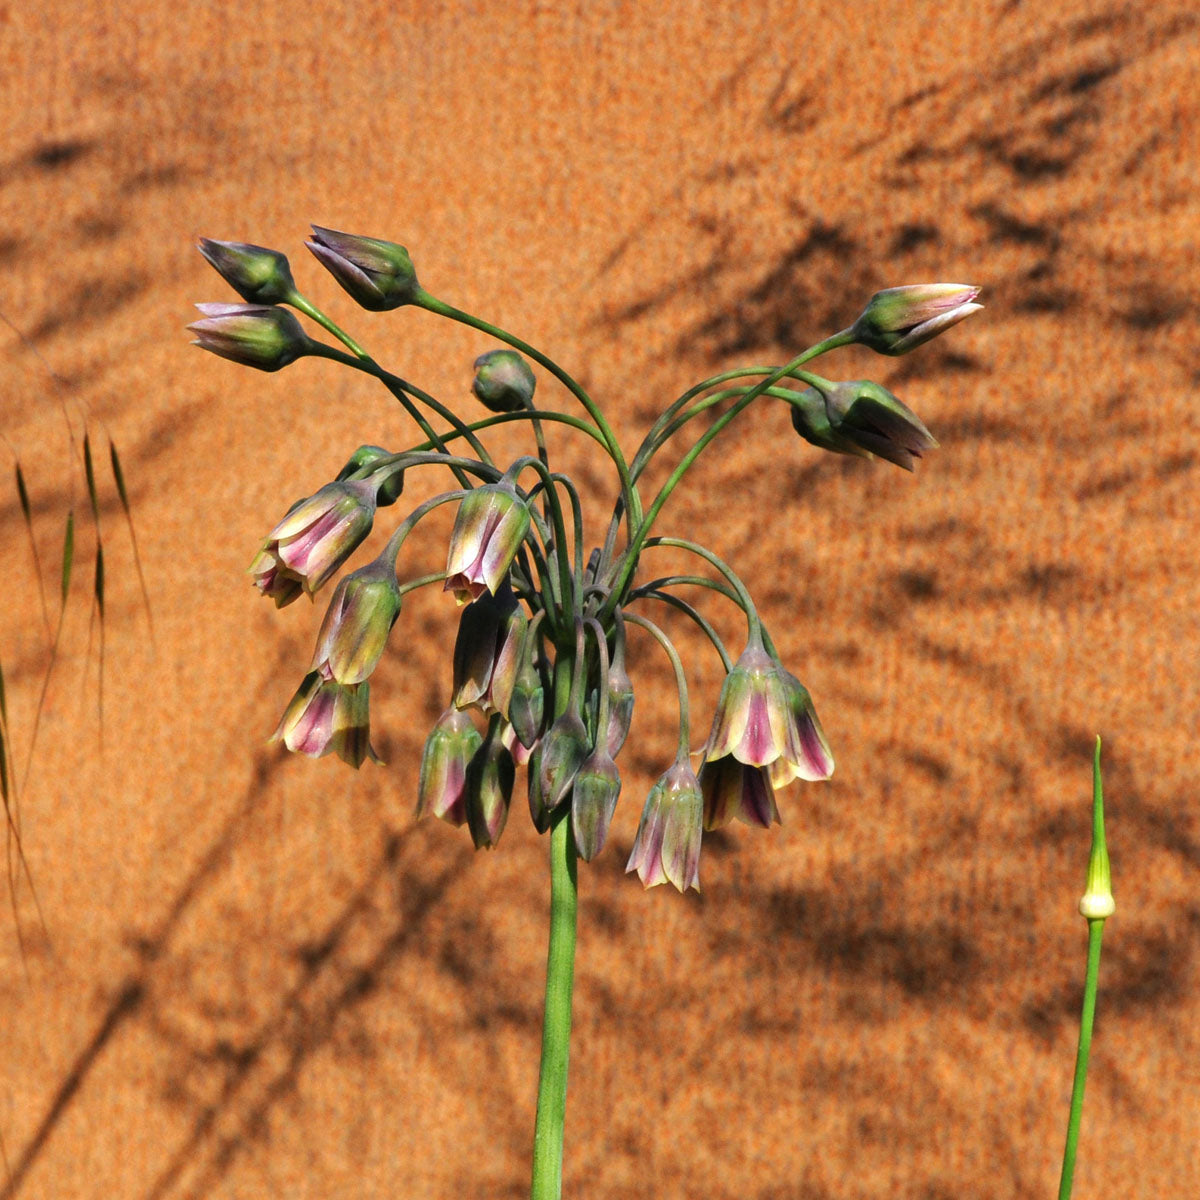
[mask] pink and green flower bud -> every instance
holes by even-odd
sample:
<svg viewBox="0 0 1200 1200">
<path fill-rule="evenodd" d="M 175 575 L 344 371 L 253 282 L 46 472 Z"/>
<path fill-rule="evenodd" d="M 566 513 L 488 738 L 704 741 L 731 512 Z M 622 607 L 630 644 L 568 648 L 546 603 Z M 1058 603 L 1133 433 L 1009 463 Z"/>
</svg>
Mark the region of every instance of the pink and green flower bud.
<svg viewBox="0 0 1200 1200">
<path fill-rule="evenodd" d="M 918 417 L 887 389 L 870 381 L 861 380 L 828 384 L 820 389 L 811 388 L 800 394 L 792 407 L 791 420 L 798 434 L 814 445 L 839 453 L 863 456 L 875 455 L 910 471 L 923 453 L 939 445 Z"/>
<path fill-rule="evenodd" d="M 454 650 L 454 704 L 460 708 L 475 706 L 485 714 L 496 712 L 508 719 L 528 617 L 508 585 L 503 583 L 495 596 L 486 593 L 463 609 Z"/>
<path fill-rule="evenodd" d="M 483 406 L 493 412 L 512 412 L 531 407 L 536 381 L 532 370 L 522 355 L 512 349 L 497 349 L 484 354 L 475 360 L 472 390 Z"/>
<path fill-rule="evenodd" d="M 404 492 L 404 470 L 400 467 L 373 477 L 377 507 L 388 507 L 394 504 Z M 356 450 L 336 476 L 339 481 L 356 474 L 379 460 L 394 457 L 389 451 L 375 445 L 363 445 Z"/>
<path fill-rule="evenodd" d="M 531 752 L 526 776 L 527 780 L 527 795 L 531 818 L 535 828 L 539 834 L 544 833 L 549 829 L 553 812 L 546 803 L 542 783 L 541 766 L 542 744 L 540 740 Z"/>
<path fill-rule="evenodd" d="M 568 795 L 580 769 L 592 749 L 583 720 L 577 712 L 569 708 L 554 723 L 547 732 L 541 744 L 539 765 L 540 785 L 544 807 L 548 813 L 553 813 Z"/>
<path fill-rule="evenodd" d="M 850 330 L 856 342 L 884 355 L 899 356 L 926 342 L 983 307 L 975 301 L 981 289 L 970 285 L 939 283 L 903 286 L 882 290 L 873 296 Z"/>
<path fill-rule="evenodd" d="M 197 334 L 193 344 L 229 360 L 268 372 L 274 372 L 310 353 L 313 344 L 295 317 L 289 312 L 276 306 L 244 304 L 205 303 L 195 305 L 204 315 L 203 319 L 189 324 L 188 329 Z"/>
<path fill-rule="evenodd" d="M 420 291 L 412 261 L 405 246 L 387 241 L 313 226 L 313 240 L 305 244 L 340 285 L 360 306 L 369 311 L 387 311 L 411 303 Z"/>
<path fill-rule="evenodd" d="M 258 245 L 201 238 L 198 247 L 203 256 L 248 304 L 271 305 L 287 302 L 295 293 L 295 286 L 287 257 L 280 252 Z"/>
<path fill-rule="evenodd" d="M 615 763 L 604 746 L 596 748 L 579 769 L 572 788 L 571 799 L 572 830 L 577 851 L 585 861 L 590 861 L 603 849 L 621 788 L 620 774 Z"/>
<path fill-rule="evenodd" d="M 634 695 L 632 682 L 625 668 L 623 654 L 614 655 L 607 677 L 609 701 L 609 713 L 606 734 L 606 745 L 609 755 L 615 759 L 627 738 L 631 725 L 634 703 Z"/>
<path fill-rule="evenodd" d="M 704 762 L 699 775 L 704 807 L 704 828 L 710 830 L 718 828 L 736 817 L 746 823 L 766 828 L 780 821 L 769 769 L 745 764 L 730 756 Z"/>
<path fill-rule="evenodd" d="M 502 727 L 502 737 L 505 745 L 509 750 L 517 767 L 522 767 L 530 762 L 534 749 L 538 744 L 536 739 L 532 747 L 526 747 L 520 740 L 511 723 L 505 722 Z"/>
<path fill-rule="evenodd" d="M 781 668 L 780 673 L 783 684 L 788 712 L 787 743 L 783 755 L 768 767 L 773 788 L 779 788 L 798 778 L 804 781 L 814 782 L 830 779 L 834 769 L 834 759 L 807 689 L 790 673 Z"/>
<path fill-rule="evenodd" d="M 401 611 L 401 595 L 392 559 L 380 558 L 345 577 L 336 588 L 320 629 L 311 667 L 327 679 L 331 678 L 342 684 L 356 684 L 365 681 L 373 672 L 384 650 L 390 631 Z"/>
<path fill-rule="evenodd" d="M 420 767 L 416 815 L 420 818 L 426 811 L 454 825 L 463 825 L 467 820 L 466 781 L 468 766 L 484 740 L 466 713 L 452 707 L 443 713 L 427 738 Z"/>
<path fill-rule="evenodd" d="M 486 737 L 468 764 L 465 783 L 467 821 L 476 849 L 493 847 L 498 843 L 508 816 L 515 776 L 515 762 L 503 736 L 503 724 L 499 718 L 493 717 Z"/>
<path fill-rule="evenodd" d="M 335 753 L 356 769 L 367 758 L 376 763 L 381 762 L 369 741 L 369 685 L 365 682 L 348 686 L 324 677 L 319 671 L 310 671 L 291 700 L 270 740 L 283 742 L 289 750 L 312 757 Z"/>
<path fill-rule="evenodd" d="M 789 713 L 782 669 L 755 637 L 727 676 L 722 688 L 705 756 L 709 760 L 731 756 L 740 762 L 759 767 L 767 766 L 783 756 L 788 748 Z"/>
<path fill-rule="evenodd" d="M 375 511 L 374 487 L 365 481 L 344 480 L 327 484 L 312 496 L 294 506 L 268 537 L 249 569 L 260 592 L 275 599 L 278 608 L 298 597 L 297 586 L 312 597 L 344 563 L 371 530 Z"/>
<path fill-rule="evenodd" d="M 478 487 L 467 493 L 461 502 L 450 542 L 444 590 L 453 591 L 460 605 L 477 599 L 486 592 L 495 593 L 508 571 L 530 528 L 531 517 L 527 504 L 510 481 L 504 479 L 497 483 Z"/>
<path fill-rule="evenodd" d="M 699 858 L 702 834 L 703 806 L 700 783 L 686 760 L 678 760 L 654 785 L 646 802 L 626 871 L 636 871 L 646 888 L 668 882 L 682 892 L 689 888 L 699 889 Z"/>
<path fill-rule="evenodd" d="M 542 735 L 545 703 L 545 691 L 541 675 L 536 662 L 536 647 L 526 647 L 514 683 L 509 704 L 509 718 L 516 736 L 523 747 L 532 748 Z"/>
</svg>

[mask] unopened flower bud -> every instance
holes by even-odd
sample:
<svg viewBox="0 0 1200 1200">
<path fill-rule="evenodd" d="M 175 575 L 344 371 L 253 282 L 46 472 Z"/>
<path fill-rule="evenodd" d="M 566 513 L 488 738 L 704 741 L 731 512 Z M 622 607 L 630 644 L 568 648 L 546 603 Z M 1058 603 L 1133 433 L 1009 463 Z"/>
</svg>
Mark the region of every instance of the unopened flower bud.
<svg viewBox="0 0 1200 1200">
<path fill-rule="evenodd" d="M 397 501 L 403 492 L 404 486 L 404 471 L 400 467 L 373 477 L 377 507 L 389 507 Z M 380 460 L 395 457 L 392 453 L 380 447 L 372 445 L 362 445 L 352 454 L 336 477 L 337 480 L 343 480 Z"/>
<path fill-rule="evenodd" d="M 461 825 L 467 820 L 466 799 L 466 775 L 468 764 L 484 741 L 468 715 L 452 706 L 443 713 L 426 740 L 420 768 L 416 816 L 421 817 L 426 810 L 454 825 Z"/>
<path fill-rule="evenodd" d="M 401 610 L 401 595 L 392 559 L 380 558 L 346 576 L 336 588 L 320 629 L 311 668 L 344 684 L 355 684 L 366 680 L 374 670 L 385 647 L 389 633 Z"/>
<path fill-rule="evenodd" d="M 604 746 L 598 746 L 580 767 L 572 788 L 571 809 L 572 830 L 577 851 L 585 861 L 591 861 L 604 846 L 621 787 L 620 775 L 615 763 Z"/>
<path fill-rule="evenodd" d="M 198 248 L 206 259 L 246 302 L 251 304 L 272 305 L 286 302 L 295 294 L 295 286 L 287 257 L 280 252 L 258 245 L 201 238 Z"/>
<path fill-rule="evenodd" d="M 531 407 L 536 381 L 532 370 L 522 355 L 512 349 L 497 349 L 479 356 L 474 363 L 474 376 L 472 390 L 483 406 L 493 412 L 511 412 Z"/>
<path fill-rule="evenodd" d="M 527 748 L 532 748 L 542 734 L 545 694 L 541 673 L 537 667 L 537 648 L 526 647 L 514 683 L 509 704 L 509 719 L 520 743 Z"/>
<path fill-rule="evenodd" d="M 503 721 L 495 715 L 490 722 L 487 735 L 467 766 L 465 787 L 467 820 L 476 849 L 493 848 L 498 842 L 507 819 L 515 775 L 514 759 L 503 738 Z"/>
<path fill-rule="evenodd" d="M 453 660 L 454 684 L 454 704 L 460 708 L 476 705 L 484 714 L 496 712 L 507 719 L 528 619 L 523 608 L 507 584 L 502 584 L 495 596 L 485 593 L 463 610 L 455 645 Z"/>
<path fill-rule="evenodd" d="M 504 479 L 496 483 L 478 487 L 468 492 L 461 502 L 450 542 L 444 590 L 453 591 L 459 604 L 478 599 L 485 591 L 495 594 L 529 530 L 531 520 L 529 508 L 510 481 Z"/>
<path fill-rule="evenodd" d="M 295 317 L 289 312 L 274 305 L 203 303 L 195 305 L 204 315 L 203 319 L 189 324 L 188 329 L 197 334 L 193 344 L 235 362 L 269 372 L 278 370 L 310 352 L 312 343 Z"/>
<path fill-rule="evenodd" d="M 327 484 L 312 496 L 296 504 L 270 534 L 249 569 L 260 592 L 275 599 L 278 608 L 297 598 L 302 588 L 311 598 L 343 564 L 370 531 L 375 513 L 374 489 L 366 482 L 348 480 Z"/>
<path fill-rule="evenodd" d="M 929 340 L 984 306 L 974 302 L 980 291 L 977 286 L 938 283 L 904 286 L 882 290 L 873 295 L 851 329 L 855 341 L 882 354 L 893 356 L 901 355 Z"/>
<path fill-rule="evenodd" d="M 591 748 L 583 720 L 577 712 L 569 708 L 552 725 L 542 741 L 539 766 L 540 782 L 544 805 L 547 812 L 553 812 L 566 797 Z"/>
<path fill-rule="evenodd" d="M 380 761 L 369 741 L 369 683 L 346 685 L 324 677 L 315 669 L 307 675 L 287 707 L 270 741 L 283 741 L 289 750 L 313 757 L 321 757 L 332 752 L 357 769 L 367 757 L 376 763 Z"/>
<path fill-rule="evenodd" d="M 814 445 L 840 453 L 864 456 L 872 454 L 912 471 L 916 459 L 939 444 L 919 418 L 888 390 L 870 381 L 861 380 L 828 384 L 807 390 L 799 395 L 792 407 L 791 420 L 798 434 Z"/>
<path fill-rule="evenodd" d="M 387 241 L 313 226 L 313 240 L 305 244 L 348 294 L 362 307 L 370 311 L 386 311 L 411 303 L 420 290 L 411 258 L 405 246 Z"/>
<path fill-rule="evenodd" d="M 702 834 L 703 804 L 699 782 L 686 759 L 680 759 L 662 776 L 652 789 L 646 803 L 626 871 L 637 871 L 646 888 L 668 881 L 681 892 L 690 887 L 699 890 L 699 857 Z"/>
</svg>

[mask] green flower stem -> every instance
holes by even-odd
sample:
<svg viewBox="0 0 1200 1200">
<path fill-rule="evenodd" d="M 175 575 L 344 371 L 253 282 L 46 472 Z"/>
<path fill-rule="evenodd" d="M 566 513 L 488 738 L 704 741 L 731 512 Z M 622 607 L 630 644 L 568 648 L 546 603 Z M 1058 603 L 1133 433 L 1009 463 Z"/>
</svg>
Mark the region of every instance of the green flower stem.
<svg viewBox="0 0 1200 1200">
<path fill-rule="evenodd" d="M 708 637 L 720 657 L 726 674 L 732 670 L 733 661 L 722 640 L 708 621 L 690 604 L 671 593 L 658 590 L 649 591 L 640 587 L 635 593 L 631 593 L 631 599 L 653 598 L 666 603 L 680 610 L 697 624 Z"/>
<path fill-rule="evenodd" d="M 575 846 L 571 831 L 570 808 L 567 804 L 552 821 L 550 835 L 551 881 L 550 933 L 547 960 L 542 1049 L 534 1143 L 531 1200 L 560 1200 L 562 1192 L 563 1135 L 565 1118 L 577 919 L 577 867 Z"/>
<path fill-rule="evenodd" d="M 745 611 L 739 596 L 731 587 L 703 576 L 693 575 L 671 575 L 657 578 L 632 590 L 629 595 L 630 600 L 662 590 L 667 587 L 685 585 L 691 585 L 704 587 L 723 595 Z"/>
<path fill-rule="evenodd" d="M 596 645 L 598 658 L 599 702 L 595 728 L 598 732 L 607 730 L 610 716 L 610 693 L 608 685 L 608 678 L 610 663 L 607 642 L 607 636 L 602 626 L 594 617 L 586 617 L 584 623 L 591 628 Z"/>
<path fill-rule="evenodd" d="M 517 458 L 504 476 L 515 485 L 520 473 L 527 467 L 533 467 L 541 478 L 550 507 L 554 534 L 553 540 L 559 565 L 559 597 L 563 605 L 563 617 L 567 615 L 568 586 L 571 587 L 571 607 L 574 608 L 574 578 L 571 572 L 564 514 L 555 484 L 555 477 L 540 458 L 528 455 Z M 573 501 L 576 517 L 581 521 L 578 497 L 573 494 Z"/>
<path fill-rule="evenodd" d="M 1097 996 L 1102 937 L 1104 921 L 1115 909 L 1111 891 L 1111 874 L 1106 845 L 1103 820 L 1103 799 L 1100 763 L 1101 740 L 1097 737 L 1093 767 L 1093 834 L 1086 889 L 1080 908 L 1088 923 L 1088 948 L 1083 1003 L 1068 1125 L 1058 1195 L 1060 1200 L 1069 1200 L 1071 1195 Z"/>
<path fill-rule="evenodd" d="M 592 424 L 585 420 L 574 416 L 549 410 L 531 409 L 498 414 L 465 426 L 465 430 L 477 432 L 500 424 L 525 420 L 541 422 L 554 422 L 568 425 L 585 433 L 601 446 L 606 447 L 604 439 Z M 440 434 L 441 439 L 448 442 L 466 434 L 455 431 Z M 421 448 L 428 448 L 434 444 L 427 441 Z"/>
<path fill-rule="evenodd" d="M 407 581 L 399 586 L 399 594 L 403 596 L 420 588 L 445 580 L 447 572 L 441 571 L 423 576 Z"/>
<path fill-rule="evenodd" d="M 612 428 L 598 406 L 577 382 L 551 359 L 521 339 L 500 328 L 444 302 L 420 288 L 414 302 L 428 311 L 444 316 L 494 337 L 533 359 L 557 378 L 575 397 L 589 414 L 598 429 L 619 476 L 623 503 L 629 516 L 631 536 L 634 527 L 640 521 L 642 512 L 640 497 L 631 479 L 628 466 Z"/>
<path fill-rule="evenodd" d="M 667 635 L 653 622 L 639 615 L 626 612 L 625 619 L 629 622 L 640 626 L 648 631 L 659 643 L 670 659 L 675 675 L 680 707 L 680 728 L 678 750 L 679 759 L 686 761 L 690 751 L 690 730 L 689 701 L 686 677 L 679 654 Z"/>
<path fill-rule="evenodd" d="M 690 540 L 666 537 L 656 537 L 645 542 L 646 548 L 660 546 L 684 549 L 701 557 L 721 573 L 736 592 L 741 606 L 746 614 L 751 638 L 757 634 L 761 636 L 762 624 L 749 592 L 740 578 L 721 558 L 705 547 Z"/>
</svg>

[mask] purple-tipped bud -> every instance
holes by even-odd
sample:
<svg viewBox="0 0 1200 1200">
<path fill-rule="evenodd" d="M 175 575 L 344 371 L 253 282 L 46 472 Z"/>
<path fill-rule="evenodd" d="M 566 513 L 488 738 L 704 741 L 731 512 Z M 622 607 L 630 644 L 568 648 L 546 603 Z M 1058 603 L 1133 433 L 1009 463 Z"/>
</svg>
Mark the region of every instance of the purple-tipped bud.
<svg viewBox="0 0 1200 1200">
<path fill-rule="evenodd" d="M 460 708 L 476 706 L 485 714 L 496 712 L 508 718 L 528 617 L 508 585 L 503 583 L 495 596 L 486 593 L 463 610 L 453 655 L 454 687 L 454 704 Z"/>
<path fill-rule="evenodd" d="M 467 821 L 466 789 L 467 766 L 482 744 L 482 737 L 466 713 L 451 707 L 439 719 L 427 739 L 421 761 L 416 816 L 421 817 L 426 810 L 454 825 L 461 825 Z"/>
<path fill-rule="evenodd" d="M 203 319 L 189 324 L 188 329 L 197 334 L 193 344 L 235 362 L 269 372 L 276 371 L 311 352 L 312 343 L 295 317 L 289 312 L 276 306 L 244 304 L 204 303 L 195 306 L 204 314 Z"/>
<path fill-rule="evenodd" d="M 766 828 L 780 821 L 769 768 L 747 765 L 730 756 L 703 763 L 699 777 L 704 801 L 704 828 L 710 830 L 726 824 L 735 817 L 746 823 Z"/>
<path fill-rule="evenodd" d="M 390 471 L 384 471 L 372 478 L 375 489 L 376 503 L 378 507 L 388 507 L 394 504 L 403 493 L 404 483 L 404 471 L 401 467 Z M 395 457 L 392 453 L 380 447 L 372 445 L 362 445 L 353 453 L 336 477 L 337 481 L 344 480 L 364 469 L 381 460 Z"/>
<path fill-rule="evenodd" d="M 541 744 L 539 765 L 540 783 L 544 807 L 551 814 L 567 796 L 576 777 L 591 749 L 584 722 L 577 712 L 569 708 L 554 723 L 547 732 Z"/>
<path fill-rule="evenodd" d="M 620 775 L 615 763 L 604 746 L 596 748 L 579 769 L 574 781 L 571 798 L 571 815 L 573 836 L 578 853 L 586 861 L 591 861 L 604 846 L 621 787 Z"/>
<path fill-rule="evenodd" d="M 870 381 L 862 380 L 827 384 L 809 389 L 799 395 L 792 407 L 791 420 L 796 431 L 810 443 L 835 452 L 862 456 L 875 455 L 911 471 L 916 460 L 939 444 L 919 418 L 888 390 Z"/>
<path fill-rule="evenodd" d="M 346 576 L 336 588 L 320 629 L 311 667 L 327 679 L 331 678 L 342 684 L 362 683 L 373 672 L 385 647 L 389 633 L 401 610 L 401 595 L 392 561 L 380 558 Z"/>
<path fill-rule="evenodd" d="M 287 257 L 280 252 L 258 245 L 201 238 L 197 247 L 206 259 L 246 302 L 251 304 L 272 305 L 287 302 L 295 293 L 295 286 Z"/>
<path fill-rule="evenodd" d="M 485 591 L 495 594 L 529 530 L 531 518 L 528 507 L 512 483 L 505 479 L 497 483 L 474 488 L 462 500 L 451 537 L 444 590 L 453 591 L 460 605 L 479 598 Z"/>
<path fill-rule="evenodd" d="M 268 537 L 249 569 L 260 592 L 274 599 L 278 608 L 290 603 L 303 591 L 311 597 L 328 581 L 370 532 L 375 512 L 374 487 L 362 481 L 341 481 L 327 484 L 312 496 L 294 506 Z"/>
<path fill-rule="evenodd" d="M 531 407 L 536 381 L 532 370 L 522 355 L 512 349 L 498 349 L 486 353 L 477 358 L 474 364 L 474 376 L 472 390 L 483 406 L 493 412 L 511 412 Z"/>
<path fill-rule="evenodd" d="M 313 241 L 305 242 L 308 248 L 349 295 L 362 307 L 370 311 L 386 311 L 411 303 L 420 291 L 412 261 L 406 247 L 387 241 L 313 226 Z"/>
<path fill-rule="evenodd" d="M 545 693 L 543 681 L 536 660 L 537 648 L 526 646 L 523 651 L 522 658 L 513 686 L 509 704 L 509 718 L 516 736 L 524 747 L 532 748 L 541 736 L 543 728 Z"/>
<path fill-rule="evenodd" d="M 504 741 L 502 723 L 493 717 L 486 737 L 468 764 L 465 784 L 467 821 L 476 849 L 493 847 L 498 843 L 508 816 L 515 774 L 514 758 Z"/>
<path fill-rule="evenodd" d="M 651 791 L 644 809 L 626 871 L 637 871 L 646 888 L 668 882 L 682 892 L 690 887 L 699 890 L 699 859 L 702 831 L 703 805 L 699 781 L 686 760 L 679 760 L 660 778 Z"/>
<path fill-rule="evenodd" d="M 623 654 L 615 655 L 610 665 L 607 680 L 609 695 L 609 718 L 606 733 L 606 745 L 609 755 L 616 758 L 630 731 L 634 704 L 634 694 L 632 682 L 625 669 Z"/>
<path fill-rule="evenodd" d="M 323 677 L 319 671 L 310 671 L 290 702 L 270 740 L 283 742 L 289 750 L 313 757 L 321 757 L 332 752 L 357 769 L 366 758 L 380 762 L 369 741 L 369 685 L 365 682 L 348 686 Z"/>
<path fill-rule="evenodd" d="M 983 307 L 975 301 L 981 289 L 970 285 L 939 283 L 902 286 L 883 290 L 873 295 L 851 329 L 855 341 L 882 354 L 893 356 L 901 355 L 929 340 Z"/>
</svg>

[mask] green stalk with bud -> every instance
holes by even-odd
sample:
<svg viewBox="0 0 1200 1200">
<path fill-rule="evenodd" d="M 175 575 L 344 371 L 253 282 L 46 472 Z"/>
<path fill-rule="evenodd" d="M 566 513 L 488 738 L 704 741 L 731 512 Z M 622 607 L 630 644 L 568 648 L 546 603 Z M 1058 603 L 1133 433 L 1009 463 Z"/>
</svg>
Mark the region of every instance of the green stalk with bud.
<svg viewBox="0 0 1200 1200">
<path fill-rule="evenodd" d="M 400 500 L 408 473 L 442 466 L 459 486 L 425 503 L 399 525 L 380 556 L 336 585 L 311 662 L 274 735 L 290 750 L 314 757 L 335 752 L 353 767 L 376 757 L 370 743 L 369 678 L 381 661 L 405 591 L 438 582 L 463 606 L 453 655 L 450 703 L 428 736 L 420 764 L 417 809 L 468 829 L 476 848 L 495 848 L 507 823 L 516 776 L 524 770 L 531 819 L 539 832 L 550 834 L 551 916 L 531 1195 L 536 1200 L 560 1197 L 580 859 L 590 863 L 604 851 L 623 784 L 617 762 L 631 729 L 636 689 L 626 669 L 626 642 L 631 626 L 656 640 L 670 662 L 679 698 L 679 748 L 646 799 L 627 869 L 645 885 L 699 889 L 702 835 L 735 819 L 765 828 L 780 820 L 776 792 L 794 781 L 826 781 L 835 765 L 809 692 L 782 664 L 745 583 L 717 554 L 696 542 L 655 532 L 668 500 L 701 454 L 740 414 L 757 404 L 785 403 L 799 437 L 820 449 L 889 461 L 907 469 L 937 443 L 915 413 L 872 381 L 832 382 L 800 368 L 841 347 L 857 343 L 887 355 L 904 354 L 978 310 L 978 288 L 954 284 L 915 285 L 878 292 L 851 326 L 800 352 L 785 365 L 736 368 L 703 381 L 664 406 L 632 458 L 626 456 L 602 407 L 558 363 L 514 335 L 438 299 L 421 286 L 405 246 L 316 226 L 308 248 L 354 301 L 372 313 L 418 306 L 503 343 L 476 357 L 471 392 L 492 416 L 474 421 L 374 360 L 355 339 L 299 292 L 284 254 L 253 244 L 202 240 L 200 250 L 245 302 L 200 305 L 202 318 L 191 326 L 202 349 L 269 373 L 307 357 L 330 359 L 380 380 L 413 419 L 415 443 L 399 452 L 365 444 L 317 491 L 295 503 L 270 532 L 250 566 L 256 588 L 282 608 L 304 594 L 314 597 L 343 568 L 384 510 Z M 719 657 L 725 677 L 706 743 L 693 749 L 686 666 L 666 631 L 640 610 L 649 603 L 673 607 L 700 626 Z M 571 478 L 552 469 L 544 431 L 551 424 L 585 433 L 604 453 L 614 469 L 612 508 L 594 525 Z M 457 505 L 444 571 L 399 575 L 402 544 L 413 525 L 448 503 Z M 743 612 L 747 643 L 736 662 L 699 606 L 676 593 L 697 587 Z M 674 449 L 696 416 L 729 405 L 680 455 L 648 507 L 638 486 L 649 464 Z M 530 423 L 535 451 L 504 467 L 495 464 L 480 435 L 516 420 Z M 715 574 L 667 575 L 635 585 L 641 556 L 661 546 L 687 551 Z M 534 406 L 537 366 L 566 390 L 575 412 Z M 312 320 L 342 347 L 315 339 L 290 309 Z"/>
</svg>

